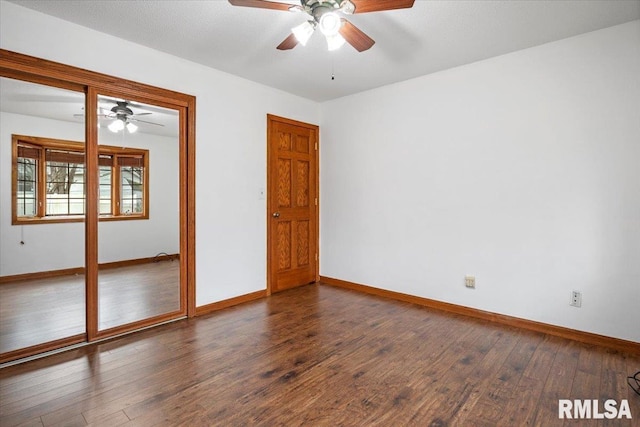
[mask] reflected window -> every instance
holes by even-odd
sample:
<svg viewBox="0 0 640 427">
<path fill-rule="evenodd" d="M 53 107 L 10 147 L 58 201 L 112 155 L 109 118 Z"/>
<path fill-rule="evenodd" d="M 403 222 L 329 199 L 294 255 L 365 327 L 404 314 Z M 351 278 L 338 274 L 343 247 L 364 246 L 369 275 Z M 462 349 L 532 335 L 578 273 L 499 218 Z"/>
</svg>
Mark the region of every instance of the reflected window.
<svg viewBox="0 0 640 427">
<path fill-rule="evenodd" d="M 82 221 L 85 213 L 86 198 L 84 144 L 76 142 L 13 135 L 13 140 L 15 157 L 14 162 L 16 170 L 14 183 L 14 223 L 33 223 L 52 221 Z M 100 145 L 98 149 L 99 153 L 99 209 L 100 219 L 148 219 L 148 150 L 107 146 Z"/>
<path fill-rule="evenodd" d="M 112 171 L 112 156 L 104 155 L 99 155 L 99 215 L 109 215 L 113 214 L 113 206 Z"/>
<path fill-rule="evenodd" d="M 37 158 L 24 157 L 18 157 L 17 166 L 17 181 L 16 204 L 17 211 L 19 216 L 28 217 L 33 217 L 37 215 L 37 170 L 38 162 Z"/>
<path fill-rule="evenodd" d="M 143 200 L 144 168 L 141 164 L 138 166 L 120 166 L 121 184 L 121 196 L 120 205 L 121 211 L 125 214 L 139 214 L 143 212 Z M 141 163 L 141 159 L 132 159 Z"/>
<path fill-rule="evenodd" d="M 45 216 L 55 216 L 82 215 L 86 212 L 84 208 L 85 202 L 85 192 L 84 177 L 85 173 L 84 160 L 84 154 L 81 152 L 54 150 L 44 148 L 46 163 L 46 201 Z"/>
</svg>

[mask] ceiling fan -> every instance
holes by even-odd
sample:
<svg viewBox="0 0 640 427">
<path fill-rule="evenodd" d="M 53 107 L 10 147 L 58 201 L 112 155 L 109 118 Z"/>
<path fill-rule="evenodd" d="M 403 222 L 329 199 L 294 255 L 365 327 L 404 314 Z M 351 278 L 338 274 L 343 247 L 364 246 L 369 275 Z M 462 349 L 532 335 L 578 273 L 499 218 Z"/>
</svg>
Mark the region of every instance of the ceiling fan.
<svg viewBox="0 0 640 427">
<path fill-rule="evenodd" d="M 131 110 L 130 106 L 138 107 L 138 106 L 128 101 L 109 100 L 110 102 L 114 102 L 117 104 L 109 110 L 106 114 L 99 114 L 99 116 L 109 119 L 115 119 L 108 127 L 108 129 L 115 133 L 125 128 L 131 133 L 135 132 L 138 127 L 134 122 L 139 122 L 159 126 L 165 126 L 161 124 L 139 119 L 138 116 L 150 115 L 150 112 L 136 113 Z"/>
<path fill-rule="evenodd" d="M 354 25 L 344 18 L 340 17 L 340 13 L 346 15 L 406 8 L 411 8 L 415 0 L 300 0 L 300 5 L 263 0 L 228 0 L 232 5 L 239 6 L 306 13 L 311 18 L 302 24 L 293 28 L 292 33 L 276 48 L 280 50 L 292 49 L 299 43 L 304 46 L 317 28 L 325 35 L 329 50 L 336 50 L 347 42 L 360 52 L 364 51 L 372 47 L 375 41 Z"/>
<path fill-rule="evenodd" d="M 138 126 L 133 122 L 138 122 L 163 127 L 163 124 L 139 119 L 138 117 L 153 114 L 150 112 L 134 113 L 130 107 L 139 108 L 143 107 L 125 100 L 123 101 L 101 97 L 100 100 L 117 104 L 109 110 L 101 107 L 98 110 L 98 117 L 113 120 L 108 126 L 109 130 L 115 133 L 126 128 L 131 133 L 137 132 Z M 84 116 L 84 114 L 77 114 L 73 116 Z"/>
</svg>

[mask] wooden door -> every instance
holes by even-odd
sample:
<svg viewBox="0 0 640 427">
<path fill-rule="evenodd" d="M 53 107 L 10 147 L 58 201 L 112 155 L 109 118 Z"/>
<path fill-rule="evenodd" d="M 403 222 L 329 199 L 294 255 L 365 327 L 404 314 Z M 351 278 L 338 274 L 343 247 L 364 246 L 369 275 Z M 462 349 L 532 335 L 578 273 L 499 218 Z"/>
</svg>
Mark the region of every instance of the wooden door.
<svg viewBox="0 0 640 427">
<path fill-rule="evenodd" d="M 268 252 L 267 269 L 269 293 L 318 281 L 318 211 L 318 135 L 319 131 L 317 126 L 268 115 L 268 191 L 267 210 Z"/>
</svg>

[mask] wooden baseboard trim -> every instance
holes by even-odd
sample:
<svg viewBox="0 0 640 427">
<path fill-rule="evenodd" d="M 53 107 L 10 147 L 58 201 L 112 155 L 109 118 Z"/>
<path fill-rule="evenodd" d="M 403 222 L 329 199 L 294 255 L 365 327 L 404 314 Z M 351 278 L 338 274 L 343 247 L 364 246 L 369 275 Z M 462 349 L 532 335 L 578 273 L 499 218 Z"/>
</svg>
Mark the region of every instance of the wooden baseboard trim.
<svg viewBox="0 0 640 427">
<path fill-rule="evenodd" d="M 263 298 L 267 296 L 267 291 L 265 290 L 258 291 L 236 297 L 196 307 L 195 315 L 198 316 L 207 314 L 230 307 L 240 304 Z"/>
<path fill-rule="evenodd" d="M 79 274 L 84 274 L 85 270 L 84 267 L 78 267 L 72 268 L 37 272 L 6 276 L 0 276 L 0 284 L 19 281 L 33 280 Z M 159 256 L 127 260 L 104 263 L 99 264 L 99 270 L 111 269 L 116 268 L 138 265 L 155 262 L 179 260 L 180 256 L 179 254 L 164 254 Z"/>
<path fill-rule="evenodd" d="M 0 354 L 0 364 L 2 364 L 23 358 L 54 350 L 86 341 L 86 334 L 80 334 L 78 335 L 72 336 L 44 343 L 7 352 Z"/>
<path fill-rule="evenodd" d="M 163 254 L 157 256 L 151 257 L 134 259 L 103 263 L 98 264 L 99 270 L 110 269 L 144 264 L 164 261 L 168 261 L 179 260 L 180 256 L 179 254 Z"/>
<path fill-rule="evenodd" d="M 601 346 L 636 354 L 640 354 L 640 343 L 572 329 L 491 312 L 402 293 L 373 287 L 333 278 L 320 276 L 320 284 L 329 285 L 410 303 L 434 309 L 485 320 L 519 328 L 543 333 L 589 344 Z"/>
<path fill-rule="evenodd" d="M 18 281 L 33 280 L 56 277 L 63 276 L 80 274 L 84 274 L 84 267 L 75 267 L 77 268 L 72 268 L 56 270 L 28 273 L 21 274 L 8 276 L 0 276 L 0 284 Z"/>
</svg>

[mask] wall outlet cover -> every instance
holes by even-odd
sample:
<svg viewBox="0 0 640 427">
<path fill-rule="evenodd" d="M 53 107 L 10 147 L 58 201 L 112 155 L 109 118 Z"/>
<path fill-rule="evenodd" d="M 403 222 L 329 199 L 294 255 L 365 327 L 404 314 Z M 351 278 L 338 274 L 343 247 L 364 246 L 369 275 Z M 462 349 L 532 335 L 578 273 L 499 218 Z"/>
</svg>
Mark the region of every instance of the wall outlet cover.
<svg viewBox="0 0 640 427">
<path fill-rule="evenodd" d="M 570 305 L 576 307 L 581 307 L 581 301 L 582 297 L 581 296 L 581 292 L 577 291 L 573 291 L 572 290 L 571 295 Z"/>
<path fill-rule="evenodd" d="M 475 288 L 475 276 L 471 276 L 467 275 L 466 277 L 465 275 L 465 286 L 468 288 Z"/>
</svg>

